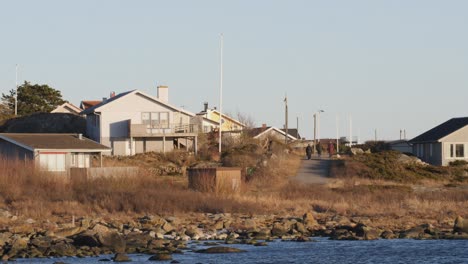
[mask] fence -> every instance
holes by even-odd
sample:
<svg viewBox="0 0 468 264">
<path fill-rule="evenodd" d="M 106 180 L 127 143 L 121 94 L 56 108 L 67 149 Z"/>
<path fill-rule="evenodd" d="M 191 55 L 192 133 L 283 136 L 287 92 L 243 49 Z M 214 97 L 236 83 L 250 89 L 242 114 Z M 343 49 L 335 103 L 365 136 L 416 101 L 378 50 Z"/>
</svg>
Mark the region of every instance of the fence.
<svg viewBox="0 0 468 264">
<path fill-rule="evenodd" d="M 71 181 L 79 181 L 98 178 L 121 177 L 126 177 L 137 176 L 139 171 L 138 172 L 138 167 L 96 167 L 92 168 L 70 168 L 70 177 Z"/>
</svg>

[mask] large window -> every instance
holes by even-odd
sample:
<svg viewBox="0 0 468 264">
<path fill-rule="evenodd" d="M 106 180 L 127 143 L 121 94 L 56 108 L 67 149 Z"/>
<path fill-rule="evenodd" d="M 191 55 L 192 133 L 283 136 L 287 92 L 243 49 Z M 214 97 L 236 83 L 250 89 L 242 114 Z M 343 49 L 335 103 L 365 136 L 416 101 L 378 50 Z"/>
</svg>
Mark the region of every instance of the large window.
<svg viewBox="0 0 468 264">
<path fill-rule="evenodd" d="M 41 170 L 58 172 L 62 172 L 65 171 L 65 153 L 41 153 L 40 156 L 40 164 Z"/>
<path fill-rule="evenodd" d="M 142 122 L 147 125 L 147 128 L 169 128 L 169 112 L 143 112 L 142 115 Z"/>
<path fill-rule="evenodd" d="M 464 156 L 464 144 L 450 144 L 450 157 L 463 158 Z"/>
</svg>

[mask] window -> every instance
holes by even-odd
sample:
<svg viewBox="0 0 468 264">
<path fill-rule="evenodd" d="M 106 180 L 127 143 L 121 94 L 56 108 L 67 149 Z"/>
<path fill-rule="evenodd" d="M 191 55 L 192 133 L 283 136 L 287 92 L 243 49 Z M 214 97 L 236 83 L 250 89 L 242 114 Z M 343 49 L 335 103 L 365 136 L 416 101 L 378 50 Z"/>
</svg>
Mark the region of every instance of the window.
<svg viewBox="0 0 468 264">
<path fill-rule="evenodd" d="M 40 164 L 41 170 L 50 171 L 61 172 L 65 171 L 65 153 L 41 153 L 40 156 Z"/>
<path fill-rule="evenodd" d="M 147 125 L 147 128 L 169 128 L 169 112 L 143 112 L 142 115 L 142 123 Z"/>
<path fill-rule="evenodd" d="M 453 158 L 463 158 L 464 156 L 464 144 L 450 144 L 450 157 Z"/>
<path fill-rule="evenodd" d="M 464 157 L 464 144 L 456 144 L 455 147 L 455 151 L 456 157 Z"/>
</svg>

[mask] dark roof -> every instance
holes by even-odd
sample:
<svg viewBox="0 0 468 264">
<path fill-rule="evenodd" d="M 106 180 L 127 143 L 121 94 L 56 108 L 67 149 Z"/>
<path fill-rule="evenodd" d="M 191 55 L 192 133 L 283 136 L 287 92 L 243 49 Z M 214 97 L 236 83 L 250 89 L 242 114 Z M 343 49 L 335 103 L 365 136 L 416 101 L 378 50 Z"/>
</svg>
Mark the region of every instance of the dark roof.
<svg viewBox="0 0 468 264">
<path fill-rule="evenodd" d="M 468 117 L 463 117 L 461 118 L 453 118 L 441 124 L 410 140 L 410 143 L 425 142 L 432 142 L 437 141 L 446 136 L 468 125 Z"/>
<path fill-rule="evenodd" d="M 71 149 L 76 150 L 92 151 L 96 149 L 96 152 L 105 151 L 111 150 L 109 148 L 96 142 L 84 137 L 80 140 L 78 134 L 61 134 L 19 133 L 0 133 L 0 139 L 3 139 L 17 145 L 25 147 L 30 149 L 51 149 L 58 150 L 56 149 L 67 150 Z"/>
<path fill-rule="evenodd" d="M 250 136 L 254 137 L 269 129 L 270 128 L 272 127 L 269 126 L 267 127 L 260 127 L 249 129 L 248 132 Z"/>
<path fill-rule="evenodd" d="M 81 115 L 85 114 L 86 115 L 94 112 L 95 109 L 100 107 L 103 105 L 107 104 L 124 96 L 135 91 L 136 90 L 131 90 L 133 91 L 129 91 L 121 93 L 108 99 L 104 101 L 101 101 L 100 103 L 93 106 L 84 110 L 84 111 L 79 114 L 83 114 Z"/>
<path fill-rule="evenodd" d="M 288 128 L 288 134 L 296 138 L 297 139 L 301 139 L 301 138 L 298 132 L 298 129 L 292 128 Z M 286 130 L 285 129 L 281 129 L 282 131 L 286 133 Z"/>
</svg>

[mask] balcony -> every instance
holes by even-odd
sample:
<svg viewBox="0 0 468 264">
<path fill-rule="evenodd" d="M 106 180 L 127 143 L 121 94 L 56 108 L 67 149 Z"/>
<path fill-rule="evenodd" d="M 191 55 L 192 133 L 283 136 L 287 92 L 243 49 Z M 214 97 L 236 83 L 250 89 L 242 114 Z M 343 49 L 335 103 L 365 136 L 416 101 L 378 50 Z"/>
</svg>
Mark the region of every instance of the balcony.
<svg viewBox="0 0 468 264">
<path fill-rule="evenodd" d="M 194 124 L 170 124 L 165 126 L 159 125 L 154 126 L 150 127 L 146 124 L 132 124 L 129 120 L 129 133 L 130 137 L 177 137 L 196 136 L 198 133 L 198 127 Z"/>
</svg>

